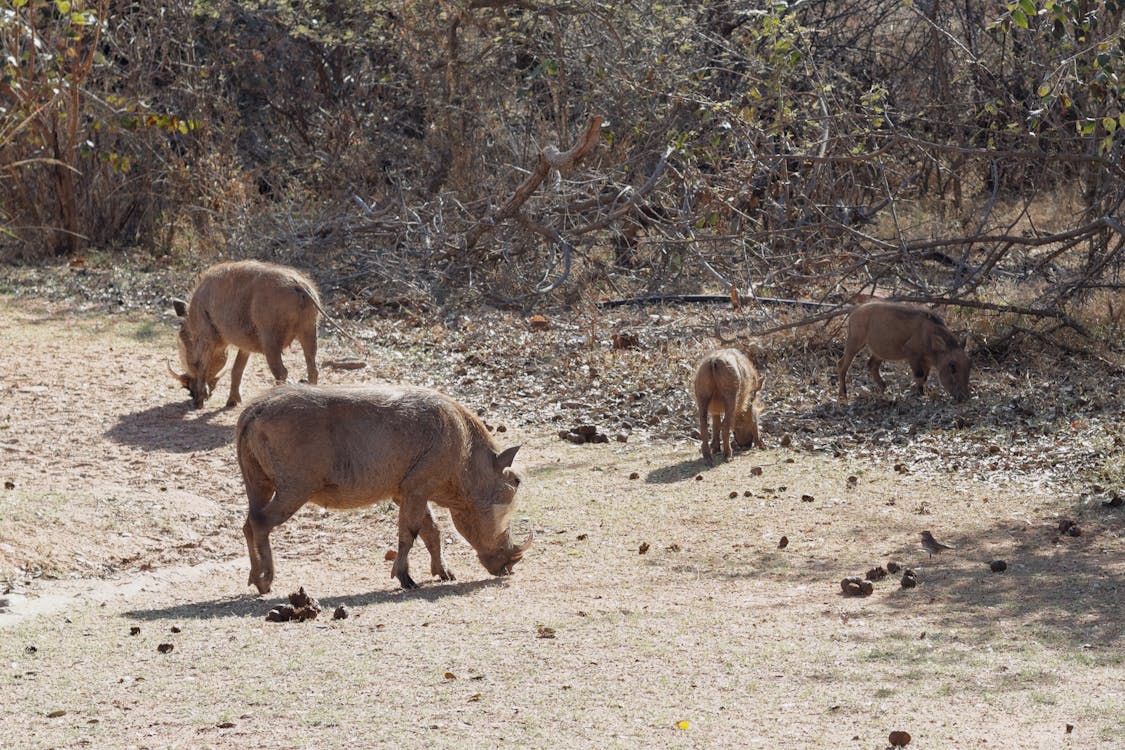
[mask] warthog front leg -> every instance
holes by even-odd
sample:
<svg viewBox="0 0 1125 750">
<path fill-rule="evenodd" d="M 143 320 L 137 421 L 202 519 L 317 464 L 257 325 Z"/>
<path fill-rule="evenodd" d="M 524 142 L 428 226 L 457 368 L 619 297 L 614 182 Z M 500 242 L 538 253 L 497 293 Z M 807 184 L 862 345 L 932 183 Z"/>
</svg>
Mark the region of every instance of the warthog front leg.
<svg viewBox="0 0 1125 750">
<path fill-rule="evenodd" d="M 404 589 L 414 589 L 419 587 L 409 574 L 409 565 L 408 556 L 415 540 L 426 526 L 428 517 L 430 526 L 433 527 L 433 519 L 426 500 L 422 497 L 407 495 L 399 503 L 398 530 L 398 547 L 391 573 L 392 577 L 397 578 Z"/>
<path fill-rule="evenodd" d="M 916 392 L 920 396 L 924 395 L 925 389 L 925 383 L 928 377 L 929 367 L 922 361 L 916 361 L 912 363 L 912 368 L 915 381 Z"/>
<path fill-rule="evenodd" d="M 431 574 L 445 581 L 454 580 L 455 576 L 445 561 L 442 550 L 440 533 L 430 508 L 427 507 L 423 525 L 420 531 L 420 535 L 430 555 L 431 565 Z"/>
<path fill-rule="evenodd" d="M 884 360 L 873 355 L 868 359 L 867 368 L 870 376 L 881 393 L 886 391 L 886 386 L 884 381 L 881 376 L 880 367 Z"/>
</svg>

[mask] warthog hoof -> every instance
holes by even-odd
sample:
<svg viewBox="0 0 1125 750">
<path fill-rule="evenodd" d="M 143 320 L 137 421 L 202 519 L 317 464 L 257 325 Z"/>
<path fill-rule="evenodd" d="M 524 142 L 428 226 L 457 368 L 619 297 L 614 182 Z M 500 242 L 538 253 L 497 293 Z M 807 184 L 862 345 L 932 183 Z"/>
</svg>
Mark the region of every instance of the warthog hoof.
<svg viewBox="0 0 1125 750">
<path fill-rule="evenodd" d="M 402 587 L 407 590 L 420 588 L 418 584 L 412 579 L 408 573 L 399 573 L 397 577 Z"/>
</svg>

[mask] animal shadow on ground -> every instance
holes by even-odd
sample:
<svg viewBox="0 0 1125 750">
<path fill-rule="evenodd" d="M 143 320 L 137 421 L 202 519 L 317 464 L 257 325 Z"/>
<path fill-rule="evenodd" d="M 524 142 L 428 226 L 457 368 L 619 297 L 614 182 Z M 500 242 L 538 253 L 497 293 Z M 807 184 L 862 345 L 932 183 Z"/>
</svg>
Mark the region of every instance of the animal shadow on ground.
<svg viewBox="0 0 1125 750">
<path fill-rule="evenodd" d="M 271 608 L 288 602 L 288 595 L 261 597 L 248 593 L 199 602 L 177 604 L 162 608 L 132 610 L 124 613 L 127 618 L 144 621 L 181 620 L 211 620 L 229 617 L 244 617 L 255 616 L 264 618 Z M 504 578 L 494 577 L 475 581 L 435 583 L 415 590 L 407 591 L 400 588 L 391 588 L 352 595 L 319 597 L 315 591 L 308 591 L 309 595 L 317 599 L 322 609 L 321 618 L 330 619 L 335 608 L 342 604 L 352 608 L 382 604 L 388 604 L 407 598 L 419 598 L 432 602 L 448 597 L 468 595 L 478 590 L 504 585 Z M 294 584 L 293 589 L 297 589 L 299 584 Z"/>
<path fill-rule="evenodd" d="M 194 410 L 188 401 L 166 404 L 120 416 L 117 423 L 104 434 L 107 438 L 120 444 L 139 447 L 145 450 L 178 453 L 212 450 L 231 443 L 233 436 L 232 426 L 218 424 L 210 424 L 210 420 L 218 413 L 213 410 L 201 411 Z"/>
<path fill-rule="evenodd" d="M 645 482 L 651 484 L 672 484 L 693 479 L 702 470 L 710 468 L 698 454 L 698 449 L 696 445 L 694 457 L 684 459 L 674 464 L 655 468 L 646 475 Z M 722 457 L 720 452 L 720 461 Z"/>
</svg>

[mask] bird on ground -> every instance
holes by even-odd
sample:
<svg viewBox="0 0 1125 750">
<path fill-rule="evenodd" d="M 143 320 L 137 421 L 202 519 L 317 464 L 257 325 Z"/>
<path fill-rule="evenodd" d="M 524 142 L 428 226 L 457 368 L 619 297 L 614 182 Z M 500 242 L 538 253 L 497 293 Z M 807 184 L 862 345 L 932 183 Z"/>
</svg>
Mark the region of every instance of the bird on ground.
<svg viewBox="0 0 1125 750">
<path fill-rule="evenodd" d="M 944 550 L 953 550 L 957 548 L 938 542 L 929 530 L 921 531 L 921 543 L 923 548 L 929 553 L 931 557 L 935 554 L 938 554 Z"/>
</svg>

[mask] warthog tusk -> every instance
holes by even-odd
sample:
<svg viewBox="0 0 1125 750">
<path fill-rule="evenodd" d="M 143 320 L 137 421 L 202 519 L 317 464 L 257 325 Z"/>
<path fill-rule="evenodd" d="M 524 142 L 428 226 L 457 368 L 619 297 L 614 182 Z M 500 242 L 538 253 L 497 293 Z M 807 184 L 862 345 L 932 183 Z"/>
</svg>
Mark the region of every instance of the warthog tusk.
<svg viewBox="0 0 1125 750">
<path fill-rule="evenodd" d="M 529 532 L 529 533 L 525 540 L 522 544 L 517 547 L 516 553 L 521 555 L 525 552 L 532 546 L 534 539 L 534 532 Z"/>
</svg>

